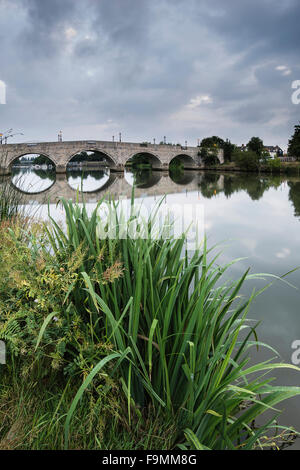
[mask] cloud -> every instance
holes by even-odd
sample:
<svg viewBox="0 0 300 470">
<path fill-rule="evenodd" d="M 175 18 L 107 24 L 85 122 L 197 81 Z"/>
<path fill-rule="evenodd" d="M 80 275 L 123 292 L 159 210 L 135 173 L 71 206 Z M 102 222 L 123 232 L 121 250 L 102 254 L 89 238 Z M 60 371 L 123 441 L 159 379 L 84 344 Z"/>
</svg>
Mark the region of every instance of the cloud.
<svg viewBox="0 0 300 470">
<path fill-rule="evenodd" d="M 209 0 L 184 2 L 177 0 L 114 0 L 107 1 L 92 0 L 0 0 L 1 80 L 7 83 L 7 105 L 0 108 L 2 122 L 11 127 L 23 130 L 27 140 L 55 139 L 59 128 L 65 128 L 69 139 L 81 137 L 103 138 L 116 129 L 107 129 L 107 119 L 112 119 L 127 140 L 147 140 L 167 135 L 170 141 L 188 141 L 196 144 L 198 137 L 212 135 L 230 138 L 238 144 L 249 140 L 252 135 L 260 135 L 269 145 L 275 143 L 285 147 L 298 119 L 299 108 L 291 103 L 291 81 L 300 78 L 298 21 L 300 10 L 299 1 L 256 0 L 241 2 L 237 0 Z"/>
<path fill-rule="evenodd" d="M 76 38 L 77 33 L 76 29 L 73 28 L 73 27 L 69 27 L 65 29 L 65 35 L 68 40 L 72 40 L 75 36 Z"/>
<path fill-rule="evenodd" d="M 280 65 L 275 68 L 276 70 L 281 72 L 283 76 L 286 76 L 291 74 L 292 73 L 291 69 L 284 65 Z"/>
<path fill-rule="evenodd" d="M 282 250 L 276 253 L 275 256 L 280 259 L 283 259 L 289 256 L 290 256 L 291 252 L 292 251 L 288 248 L 282 248 Z"/>
<path fill-rule="evenodd" d="M 193 109 L 198 107 L 203 104 L 207 104 L 212 103 L 212 97 L 211 99 L 210 95 L 197 95 L 196 97 L 191 99 L 189 103 L 187 104 L 187 108 Z"/>
</svg>

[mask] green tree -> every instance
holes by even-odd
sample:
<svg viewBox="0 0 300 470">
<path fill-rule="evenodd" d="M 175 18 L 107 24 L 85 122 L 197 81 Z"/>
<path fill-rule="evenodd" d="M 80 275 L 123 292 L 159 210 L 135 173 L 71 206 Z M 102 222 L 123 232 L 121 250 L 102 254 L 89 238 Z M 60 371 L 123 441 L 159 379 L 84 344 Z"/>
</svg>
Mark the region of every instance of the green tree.
<svg viewBox="0 0 300 470">
<path fill-rule="evenodd" d="M 265 149 L 263 149 L 260 156 L 262 161 L 262 162 L 266 164 L 271 158 L 271 156 L 269 152 Z"/>
<path fill-rule="evenodd" d="M 240 168 L 246 170 L 253 171 L 258 169 L 260 157 L 257 153 L 251 150 L 243 151 L 237 148 L 236 148 L 233 153 L 233 159 Z"/>
<path fill-rule="evenodd" d="M 300 160 L 300 126 L 299 124 L 294 126 L 294 133 L 288 143 L 288 155 L 297 159 L 298 160 Z"/>
<path fill-rule="evenodd" d="M 261 156 L 264 146 L 263 141 L 258 137 L 252 137 L 248 143 L 247 146 L 248 150 L 255 152 L 257 155 Z"/>
<path fill-rule="evenodd" d="M 215 165 L 220 163 L 217 153 L 217 149 L 202 147 L 198 155 L 200 155 L 202 161 L 204 162 L 205 166 Z"/>
<path fill-rule="evenodd" d="M 224 155 L 224 160 L 228 162 L 232 161 L 232 158 L 234 150 L 237 147 L 233 144 L 232 144 L 230 140 L 228 139 L 227 138 L 223 145 Z"/>
<path fill-rule="evenodd" d="M 43 155 L 40 155 L 34 159 L 34 164 L 39 165 L 48 165 L 52 164 L 51 160 L 47 157 Z"/>
<path fill-rule="evenodd" d="M 235 148 L 235 145 L 231 143 L 229 139 L 225 141 L 221 138 L 217 136 L 213 136 L 211 137 L 207 137 L 202 140 L 200 144 L 201 148 L 220 149 L 224 149 L 224 160 L 227 161 L 232 161 L 232 155 Z"/>
<path fill-rule="evenodd" d="M 223 148 L 223 147 L 225 143 L 223 139 L 217 136 L 213 136 L 211 137 L 207 137 L 202 140 L 200 145 L 201 147 L 210 148 L 216 147 L 217 148 Z"/>
</svg>

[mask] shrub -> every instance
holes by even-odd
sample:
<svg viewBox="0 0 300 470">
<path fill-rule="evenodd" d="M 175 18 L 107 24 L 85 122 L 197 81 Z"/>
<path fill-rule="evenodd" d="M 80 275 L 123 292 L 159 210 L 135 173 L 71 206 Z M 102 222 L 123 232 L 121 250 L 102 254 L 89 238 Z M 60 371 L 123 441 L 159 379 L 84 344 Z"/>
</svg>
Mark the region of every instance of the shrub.
<svg viewBox="0 0 300 470">
<path fill-rule="evenodd" d="M 280 171 L 281 166 L 281 162 L 279 158 L 276 158 L 268 160 L 267 164 L 271 171 Z"/>
</svg>

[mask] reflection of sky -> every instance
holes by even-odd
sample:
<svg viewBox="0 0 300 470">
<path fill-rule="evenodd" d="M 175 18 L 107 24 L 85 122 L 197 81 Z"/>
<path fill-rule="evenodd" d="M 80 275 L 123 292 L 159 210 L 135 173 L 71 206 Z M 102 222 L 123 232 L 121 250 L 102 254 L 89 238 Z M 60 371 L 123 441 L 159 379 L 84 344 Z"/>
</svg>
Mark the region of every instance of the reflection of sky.
<svg viewBox="0 0 300 470">
<path fill-rule="evenodd" d="M 92 174 L 86 175 L 88 176 L 83 179 L 82 180 L 81 176 L 75 176 L 70 173 L 70 175 L 68 172 L 68 183 L 70 187 L 77 191 L 78 190 L 85 192 L 91 192 L 99 190 L 106 184 L 109 179 L 109 174 L 104 173 L 102 178 L 98 179 L 94 178 Z"/>
<path fill-rule="evenodd" d="M 14 175 L 12 175 L 12 184 L 18 189 L 24 192 L 29 193 L 40 193 L 47 190 L 53 185 L 54 181 L 49 178 L 42 178 L 36 173 L 32 171 L 24 171 Z"/>
<path fill-rule="evenodd" d="M 133 186 L 134 182 L 134 176 L 133 172 L 129 171 L 125 169 L 124 173 L 124 177 L 127 182 L 130 186 Z"/>
<path fill-rule="evenodd" d="M 223 242 L 218 251 L 223 250 L 219 260 L 220 265 L 236 258 L 245 258 L 229 269 L 230 276 L 237 279 L 249 266 L 252 273 L 269 273 L 280 276 L 300 265 L 299 235 L 300 231 L 300 221 L 294 215 L 294 208 L 289 198 L 289 187 L 283 184 L 277 189 L 271 188 L 264 193 L 261 199 L 253 201 L 245 191 L 241 190 L 227 197 L 221 192 L 209 199 L 204 198 L 200 192 L 186 190 L 173 194 L 166 195 L 166 203 L 170 206 L 188 204 L 204 204 L 204 222 L 209 246 Z M 249 312 L 249 317 L 261 321 L 258 330 L 259 340 L 271 345 L 278 350 L 284 361 L 290 362 L 292 352 L 291 345 L 293 341 L 300 338 L 299 306 L 300 302 L 300 270 L 288 276 L 287 280 L 297 287 L 297 290 L 280 281 L 274 280 L 273 285 L 255 300 Z M 286 402 L 283 406 L 286 410 L 282 419 L 285 424 L 293 425 L 300 430 L 300 397 L 290 402 Z M 292 385 L 300 385 L 299 375 L 293 372 L 282 370 L 275 373 L 281 384 Z M 249 280 L 244 287 L 244 293 L 249 295 L 254 287 L 261 288 L 272 279 L 266 280 Z M 63 219 L 63 213 L 60 207 L 52 205 L 50 210 L 56 219 Z M 265 359 L 273 357 L 273 353 L 262 349 L 258 353 L 259 357 Z M 145 195 L 144 200 L 146 205 L 151 206 L 159 198 L 149 197 Z M 92 211 L 96 204 L 87 204 L 88 212 Z M 46 207 L 43 212 L 46 217 Z M 257 354 L 253 349 L 253 355 Z"/>
</svg>

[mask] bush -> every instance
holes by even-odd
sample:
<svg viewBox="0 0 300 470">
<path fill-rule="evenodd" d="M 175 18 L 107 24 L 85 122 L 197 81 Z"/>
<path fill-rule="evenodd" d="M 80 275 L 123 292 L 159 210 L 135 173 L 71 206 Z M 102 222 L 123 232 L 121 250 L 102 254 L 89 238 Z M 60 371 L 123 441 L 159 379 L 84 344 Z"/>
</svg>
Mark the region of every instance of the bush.
<svg viewBox="0 0 300 470">
<path fill-rule="evenodd" d="M 268 160 L 267 164 L 271 171 L 280 171 L 281 166 L 281 162 L 279 158 L 276 158 Z"/>
</svg>

